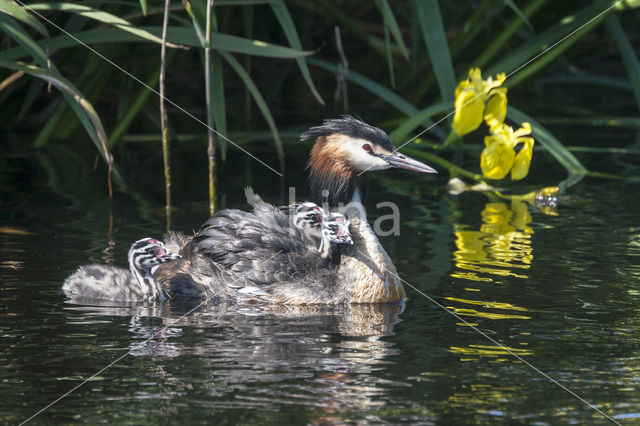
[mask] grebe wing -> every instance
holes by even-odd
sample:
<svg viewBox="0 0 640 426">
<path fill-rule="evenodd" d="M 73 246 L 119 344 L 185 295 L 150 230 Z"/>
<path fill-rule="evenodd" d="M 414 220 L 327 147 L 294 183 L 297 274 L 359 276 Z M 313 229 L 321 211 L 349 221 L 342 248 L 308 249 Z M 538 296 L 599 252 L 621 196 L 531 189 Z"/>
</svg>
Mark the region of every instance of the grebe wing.
<svg viewBox="0 0 640 426">
<path fill-rule="evenodd" d="M 313 247 L 309 246 L 301 231 L 291 225 L 288 217 L 281 210 L 265 203 L 257 203 L 253 213 L 236 210 L 222 210 L 207 221 L 193 239 L 182 251 L 183 258 L 161 266 L 154 275 L 158 281 L 172 281 L 171 272 L 165 277 L 159 277 L 159 273 L 170 268 L 177 279 L 187 278 L 205 293 L 223 296 L 230 294 L 260 296 L 277 291 L 276 287 L 296 284 L 305 287 L 313 286 L 315 282 L 321 282 L 323 287 L 333 281 L 333 273 L 326 260 L 321 258 Z"/>
</svg>

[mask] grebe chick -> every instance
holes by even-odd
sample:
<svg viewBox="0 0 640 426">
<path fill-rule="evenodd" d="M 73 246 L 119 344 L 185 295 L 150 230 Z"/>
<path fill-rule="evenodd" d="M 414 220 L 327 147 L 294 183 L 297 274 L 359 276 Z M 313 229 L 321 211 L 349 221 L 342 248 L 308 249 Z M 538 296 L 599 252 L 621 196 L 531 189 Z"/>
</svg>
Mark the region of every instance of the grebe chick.
<svg viewBox="0 0 640 426">
<path fill-rule="evenodd" d="M 339 213 L 333 213 L 324 217 L 322 222 L 321 229 L 322 236 L 320 245 L 318 250 L 323 258 L 328 258 L 332 253 L 333 244 L 353 244 L 352 236 L 349 230 L 350 223 L 346 216 Z"/>
<path fill-rule="evenodd" d="M 128 253 L 129 270 L 108 265 L 86 265 L 79 267 L 77 271 L 66 279 L 62 288 L 69 295 L 90 299 L 121 301 L 152 301 L 156 300 L 163 301 L 168 298 L 166 293 L 153 277 L 152 272 L 161 264 L 180 258 L 181 256 L 166 249 L 161 241 L 150 238 L 144 238 L 133 243 Z"/>
<path fill-rule="evenodd" d="M 328 258 L 332 253 L 332 244 L 352 244 L 353 242 L 349 230 L 350 222 L 344 215 L 337 213 L 327 214 L 326 211 L 314 203 L 308 201 L 291 206 L 294 207 L 293 220 L 294 226 L 304 231 L 312 244 L 318 244 L 316 240 L 319 240 L 318 250 L 323 258 Z M 286 210 L 291 208 L 289 206 L 282 208 Z"/>
</svg>

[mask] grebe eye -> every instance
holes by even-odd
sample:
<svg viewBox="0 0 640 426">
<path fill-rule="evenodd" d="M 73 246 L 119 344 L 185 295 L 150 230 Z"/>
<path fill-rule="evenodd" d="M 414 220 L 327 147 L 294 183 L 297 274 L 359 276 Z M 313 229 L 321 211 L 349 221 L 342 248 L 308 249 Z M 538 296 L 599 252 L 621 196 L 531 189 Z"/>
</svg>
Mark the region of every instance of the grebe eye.
<svg viewBox="0 0 640 426">
<path fill-rule="evenodd" d="M 362 148 L 366 151 L 371 153 L 372 149 L 371 145 L 367 144 L 363 144 Z"/>
</svg>

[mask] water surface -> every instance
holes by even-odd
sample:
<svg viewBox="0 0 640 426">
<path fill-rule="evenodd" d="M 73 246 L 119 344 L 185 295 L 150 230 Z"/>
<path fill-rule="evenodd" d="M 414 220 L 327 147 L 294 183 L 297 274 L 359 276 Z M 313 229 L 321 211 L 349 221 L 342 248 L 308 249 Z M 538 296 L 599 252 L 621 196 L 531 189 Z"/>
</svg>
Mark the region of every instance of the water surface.
<svg viewBox="0 0 640 426">
<path fill-rule="evenodd" d="M 556 215 L 543 214 L 532 206 L 471 193 L 454 196 L 445 191 L 446 176 L 424 177 L 398 171 L 384 171 L 371 181 L 370 217 L 377 217 L 376 202 L 395 201 L 402 211 L 401 235 L 382 238 L 402 277 L 446 310 L 408 286 L 405 306 L 360 306 L 337 308 L 257 308 L 210 304 L 198 307 L 182 302 L 153 307 L 73 304 L 60 291 L 61 281 L 79 265 L 92 262 L 125 265 L 129 243 L 143 236 L 160 237 L 165 229 L 160 176 L 123 167 L 133 192 L 118 191 L 113 203 L 106 198 L 103 175 L 90 165 L 69 167 L 69 158 L 54 152 L 3 158 L 0 221 L 0 423 L 19 423 L 123 355 L 129 354 L 36 417 L 34 422 L 133 423 L 342 423 L 346 421 L 374 423 L 607 423 L 605 417 L 522 362 L 522 358 L 621 423 L 640 419 L 640 280 L 640 214 L 637 183 L 587 178 L 570 188 Z M 289 184 L 298 186 L 301 197 L 306 193 L 303 170 L 289 171 L 286 182 L 238 156 L 220 167 L 220 203 L 244 208 L 242 188 L 250 182 L 265 199 L 279 203 Z M 207 215 L 204 169 L 185 167 L 178 152 L 174 174 L 177 210 L 172 218 L 172 228 L 187 231 L 197 228 Z M 557 184 L 565 175 L 541 154 L 528 181 L 532 188 Z M 638 158 L 591 156 L 580 157 L 591 167 L 604 171 L 638 170 Z M 301 163 L 305 151 L 290 152 L 289 167 Z M 496 345 L 469 324 L 501 344 Z"/>
</svg>

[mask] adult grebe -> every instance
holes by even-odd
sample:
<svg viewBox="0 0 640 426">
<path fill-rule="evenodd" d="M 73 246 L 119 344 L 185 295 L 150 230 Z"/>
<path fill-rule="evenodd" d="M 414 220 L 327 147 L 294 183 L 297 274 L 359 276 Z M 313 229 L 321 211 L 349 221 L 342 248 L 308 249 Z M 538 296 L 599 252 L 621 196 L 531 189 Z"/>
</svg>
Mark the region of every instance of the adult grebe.
<svg viewBox="0 0 640 426">
<path fill-rule="evenodd" d="M 425 173 L 436 173 L 433 168 L 397 152 L 387 134 L 380 129 L 349 116 L 338 119 L 326 120 L 323 125 L 312 128 L 302 134 L 301 140 L 316 139 L 309 161 L 311 189 L 317 202 L 326 201 L 331 211 L 345 205 L 356 215 L 349 214 L 353 246 L 342 245 L 339 265 L 335 265 L 308 249 L 304 235 L 290 223 L 287 215 L 280 210 L 265 203 L 257 203 L 252 213 L 235 210 L 222 210 L 209 219 L 198 233 L 180 250 L 183 258 L 158 268 L 153 277 L 168 290 L 191 287 L 190 296 L 236 299 L 250 298 L 260 302 L 292 304 L 318 304 L 399 302 L 405 298 L 405 293 L 392 262 L 366 220 L 362 203 L 366 181 L 365 172 L 395 167 Z"/>
<path fill-rule="evenodd" d="M 180 256 L 166 249 L 161 241 L 149 238 L 144 238 L 133 243 L 128 253 L 130 271 L 109 265 L 83 265 L 74 273 L 65 280 L 62 288 L 69 296 L 103 300 L 124 301 L 164 301 L 169 297 L 154 279 L 152 275 L 152 270 L 159 265 L 180 258 Z"/>
</svg>

